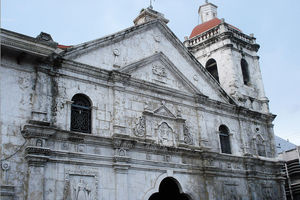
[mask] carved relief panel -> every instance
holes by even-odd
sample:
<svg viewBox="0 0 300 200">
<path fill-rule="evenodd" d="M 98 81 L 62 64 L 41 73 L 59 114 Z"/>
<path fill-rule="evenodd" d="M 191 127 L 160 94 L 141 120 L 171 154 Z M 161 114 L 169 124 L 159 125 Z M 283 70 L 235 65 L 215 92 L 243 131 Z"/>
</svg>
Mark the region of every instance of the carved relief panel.
<svg viewBox="0 0 300 200">
<path fill-rule="evenodd" d="M 142 116 L 138 118 L 136 124 L 135 128 L 134 129 L 134 134 L 139 137 L 141 137 L 145 136 L 146 130 L 145 116 Z"/>
<path fill-rule="evenodd" d="M 175 140 L 176 134 L 168 124 L 167 122 L 163 122 L 158 126 L 157 131 L 158 140 L 159 144 L 161 144 L 167 146 L 171 146 L 175 144 L 176 142 Z"/>
<path fill-rule="evenodd" d="M 133 132 L 136 137 L 141 137 L 147 139 L 154 140 L 157 144 L 165 146 L 177 146 L 181 143 L 191 145 L 193 144 L 193 137 L 186 123 L 186 119 L 182 119 L 181 114 L 174 115 L 166 106 L 164 100 L 160 107 L 156 109 L 151 111 L 148 106 L 146 106 L 142 116 L 137 119 Z"/>
<path fill-rule="evenodd" d="M 228 181 L 230 182 L 225 182 L 224 184 L 223 191 L 223 195 L 222 195 L 224 199 L 225 200 L 241 200 L 242 198 L 238 193 L 238 184 L 234 182 Z"/>
<path fill-rule="evenodd" d="M 63 200 L 97 200 L 98 198 L 98 192 L 97 194 L 98 188 L 98 177 L 96 173 L 89 171 L 74 171 L 68 170 L 66 173 L 65 177 L 64 196 Z"/>
</svg>

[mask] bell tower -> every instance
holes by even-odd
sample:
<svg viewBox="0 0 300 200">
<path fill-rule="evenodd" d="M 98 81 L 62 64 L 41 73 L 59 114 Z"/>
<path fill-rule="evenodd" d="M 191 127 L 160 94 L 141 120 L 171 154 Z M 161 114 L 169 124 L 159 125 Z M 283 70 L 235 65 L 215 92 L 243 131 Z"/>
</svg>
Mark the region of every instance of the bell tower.
<svg viewBox="0 0 300 200">
<path fill-rule="evenodd" d="M 206 3 L 199 8 L 199 14 L 203 22 L 195 27 L 189 37 L 185 37 L 184 44 L 189 50 L 208 71 L 227 93 L 231 95 L 236 101 L 240 105 L 255 111 L 266 113 L 269 112 L 267 96 L 265 96 L 264 87 L 261 74 L 259 62 L 259 57 L 257 54 L 259 47 L 253 34 L 248 35 L 244 33 L 239 29 L 225 22 L 225 20 L 217 18 L 217 6 L 206 1 Z"/>
</svg>

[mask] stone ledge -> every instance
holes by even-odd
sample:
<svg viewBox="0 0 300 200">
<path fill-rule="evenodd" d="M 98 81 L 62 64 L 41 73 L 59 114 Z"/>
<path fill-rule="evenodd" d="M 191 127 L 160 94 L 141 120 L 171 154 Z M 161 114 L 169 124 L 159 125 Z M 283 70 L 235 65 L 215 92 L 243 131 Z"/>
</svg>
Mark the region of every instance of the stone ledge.
<svg viewBox="0 0 300 200">
<path fill-rule="evenodd" d="M 9 200 L 11 200 L 9 199 L 13 200 L 15 195 L 15 187 L 10 185 L 1 185 L 0 188 L 0 199 L 3 199 L 1 198 Z"/>
</svg>

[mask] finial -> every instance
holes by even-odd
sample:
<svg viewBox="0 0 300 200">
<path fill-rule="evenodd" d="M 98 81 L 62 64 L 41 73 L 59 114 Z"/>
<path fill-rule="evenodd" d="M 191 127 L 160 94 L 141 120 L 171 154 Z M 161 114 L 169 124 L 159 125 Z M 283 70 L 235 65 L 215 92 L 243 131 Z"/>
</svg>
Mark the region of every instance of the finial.
<svg viewBox="0 0 300 200">
<path fill-rule="evenodd" d="M 154 2 L 155 0 L 150 0 L 150 4 L 149 8 L 152 9 L 153 9 L 152 1 Z"/>
<path fill-rule="evenodd" d="M 209 3 L 208 0 L 205 0 L 205 3 Z"/>
</svg>

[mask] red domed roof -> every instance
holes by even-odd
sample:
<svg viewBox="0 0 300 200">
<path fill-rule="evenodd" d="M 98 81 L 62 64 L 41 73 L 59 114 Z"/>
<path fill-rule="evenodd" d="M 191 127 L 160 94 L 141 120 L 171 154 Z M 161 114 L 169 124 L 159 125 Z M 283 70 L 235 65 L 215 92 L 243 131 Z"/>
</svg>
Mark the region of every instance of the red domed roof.
<svg viewBox="0 0 300 200">
<path fill-rule="evenodd" d="M 58 43 L 57 48 L 64 49 L 66 49 L 71 47 L 73 46 L 68 46 L 59 44 Z"/>
<path fill-rule="evenodd" d="M 204 32 L 217 26 L 222 22 L 219 18 L 215 18 L 213 19 L 198 25 L 194 28 L 189 38 L 192 38 L 199 35 Z M 239 31 L 242 31 L 240 30 L 239 29 L 235 27 L 230 25 L 233 28 Z"/>
</svg>

